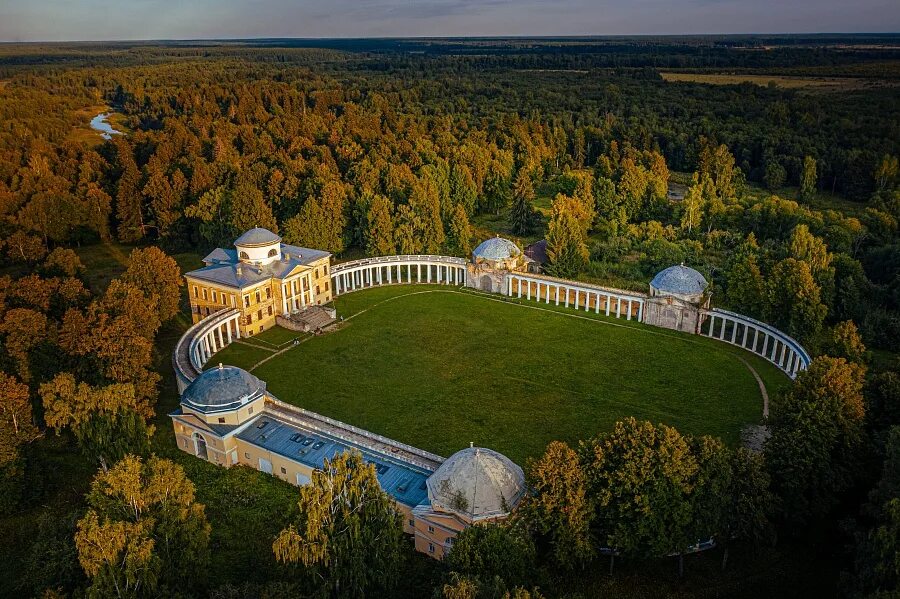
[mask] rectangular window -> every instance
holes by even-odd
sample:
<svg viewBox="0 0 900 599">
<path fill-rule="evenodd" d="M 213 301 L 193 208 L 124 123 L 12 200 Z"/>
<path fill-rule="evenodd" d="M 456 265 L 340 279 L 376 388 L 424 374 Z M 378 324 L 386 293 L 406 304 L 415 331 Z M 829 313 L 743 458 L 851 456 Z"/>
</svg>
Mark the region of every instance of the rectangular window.
<svg viewBox="0 0 900 599">
<path fill-rule="evenodd" d="M 434 527 L 429 525 L 428 528 L 428 532 L 430 533 L 434 533 L 435 531 Z"/>
<path fill-rule="evenodd" d="M 250 305 L 250 297 L 249 295 L 245 295 L 244 298 L 244 305 L 245 307 L 249 307 Z"/>
<path fill-rule="evenodd" d="M 316 285 L 316 294 L 319 295 L 320 291 L 320 289 L 319 285 Z"/>
<path fill-rule="evenodd" d="M 408 525 L 411 527 L 415 526 L 414 525 L 414 521 L 413 519 L 409 519 L 408 521 Z"/>
<path fill-rule="evenodd" d="M 219 416 L 218 421 L 220 424 L 224 424 L 225 423 L 225 419 L 224 417 L 220 417 Z"/>
<path fill-rule="evenodd" d="M 203 300 L 207 300 L 208 298 L 207 289 L 205 288 L 202 289 L 202 294 Z"/>
<path fill-rule="evenodd" d="M 235 297 L 234 295 L 230 295 L 230 303 L 232 308 L 236 307 L 235 306 Z"/>
<path fill-rule="evenodd" d="M 263 312 L 260 308 L 257 313 L 257 320 L 261 320 L 263 317 Z"/>
<path fill-rule="evenodd" d="M 430 543 L 429 542 L 428 549 L 429 553 L 434 553 L 435 549 L 435 548 L 434 544 Z"/>
<path fill-rule="evenodd" d="M 319 278 L 318 269 L 315 269 L 314 272 L 314 278 L 317 279 Z"/>
<path fill-rule="evenodd" d="M 260 292 L 258 289 L 255 293 L 255 297 L 256 303 L 260 303 L 261 301 L 261 297 Z"/>
<path fill-rule="evenodd" d="M 218 298 L 217 293 L 214 289 L 212 292 L 212 299 L 213 303 L 218 303 Z"/>
<path fill-rule="evenodd" d="M 198 288 L 195 284 L 195 286 L 193 286 L 193 296 L 194 298 L 198 298 Z"/>
<path fill-rule="evenodd" d="M 324 283 L 325 291 L 328 292 L 329 288 L 329 282 L 327 281 Z"/>
<path fill-rule="evenodd" d="M 265 290 L 266 294 L 266 300 L 271 299 L 271 288 L 267 287 Z"/>
<path fill-rule="evenodd" d="M 271 316 L 273 315 L 273 308 L 274 307 L 270 306 L 268 308 L 268 315 Z"/>
<path fill-rule="evenodd" d="M 248 410 L 248 415 L 253 413 L 254 412 L 254 408 L 252 405 Z"/>
</svg>

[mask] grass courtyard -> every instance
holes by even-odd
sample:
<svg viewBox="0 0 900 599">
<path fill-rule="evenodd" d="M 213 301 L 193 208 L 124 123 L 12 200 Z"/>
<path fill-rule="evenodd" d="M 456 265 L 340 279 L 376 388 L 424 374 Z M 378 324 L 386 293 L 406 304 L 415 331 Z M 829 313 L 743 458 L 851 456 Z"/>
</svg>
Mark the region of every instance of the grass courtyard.
<svg viewBox="0 0 900 599">
<path fill-rule="evenodd" d="M 714 435 L 736 444 L 743 425 L 761 420 L 762 399 L 756 379 L 738 356 L 750 363 L 765 381 L 770 396 L 789 381 L 773 366 L 752 354 L 716 341 L 573 310 L 424 284 L 363 290 L 336 299 L 337 310 L 346 320 L 342 329 L 321 337 L 298 336 L 302 342 L 294 346 L 290 340 L 299 335 L 277 328 L 226 348 L 209 360 L 253 369 L 277 398 L 445 456 L 471 443 L 499 450 L 520 464 L 541 454 L 548 442 L 556 439 L 574 442 L 610 428 L 627 415 L 675 426 L 684 433 Z"/>
</svg>

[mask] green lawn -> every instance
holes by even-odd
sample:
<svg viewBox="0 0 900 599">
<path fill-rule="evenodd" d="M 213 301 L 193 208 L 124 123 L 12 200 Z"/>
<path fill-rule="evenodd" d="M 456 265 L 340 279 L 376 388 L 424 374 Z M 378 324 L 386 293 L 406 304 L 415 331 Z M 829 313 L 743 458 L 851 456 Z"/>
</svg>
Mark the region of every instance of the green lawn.
<svg viewBox="0 0 900 599">
<path fill-rule="evenodd" d="M 348 319 L 343 329 L 298 345 L 253 370 L 280 399 L 446 456 L 472 442 L 499 450 L 521 464 L 541 454 L 547 443 L 556 439 L 574 442 L 610 428 L 626 415 L 673 425 L 684 433 L 717 435 L 734 444 L 743 425 L 761 420 L 762 402 L 756 381 L 737 355 L 751 363 L 764 379 L 771 394 L 789 380 L 764 360 L 716 341 L 582 312 L 434 286 L 399 286 L 358 292 L 336 299 L 338 313 Z M 231 345 L 210 360 L 249 367 L 259 360 L 242 345 Z"/>
</svg>

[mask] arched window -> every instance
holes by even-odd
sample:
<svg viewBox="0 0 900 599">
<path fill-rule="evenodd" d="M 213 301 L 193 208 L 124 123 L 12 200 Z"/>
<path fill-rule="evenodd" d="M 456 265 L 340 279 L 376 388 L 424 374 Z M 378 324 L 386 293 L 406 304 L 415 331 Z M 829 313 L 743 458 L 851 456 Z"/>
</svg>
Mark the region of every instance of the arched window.
<svg viewBox="0 0 900 599">
<path fill-rule="evenodd" d="M 249 255 L 245 251 L 241 251 L 239 254 L 239 258 L 243 260 L 245 260 L 249 259 Z"/>
<path fill-rule="evenodd" d="M 268 253 L 268 257 L 273 257 L 277 255 L 277 251 L 274 247 L 273 249 L 270 249 Z"/>
</svg>

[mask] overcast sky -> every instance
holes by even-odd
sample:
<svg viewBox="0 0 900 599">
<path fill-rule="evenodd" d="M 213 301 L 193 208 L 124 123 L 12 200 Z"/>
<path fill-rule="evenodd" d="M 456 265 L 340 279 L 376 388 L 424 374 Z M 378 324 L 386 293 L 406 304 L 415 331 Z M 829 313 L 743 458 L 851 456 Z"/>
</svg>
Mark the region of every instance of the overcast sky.
<svg viewBox="0 0 900 599">
<path fill-rule="evenodd" d="M 115 40 L 282 37 L 492 36 L 735 33 L 829 32 L 900 32 L 900 0 L 0 0 L 0 41 Z"/>
</svg>

